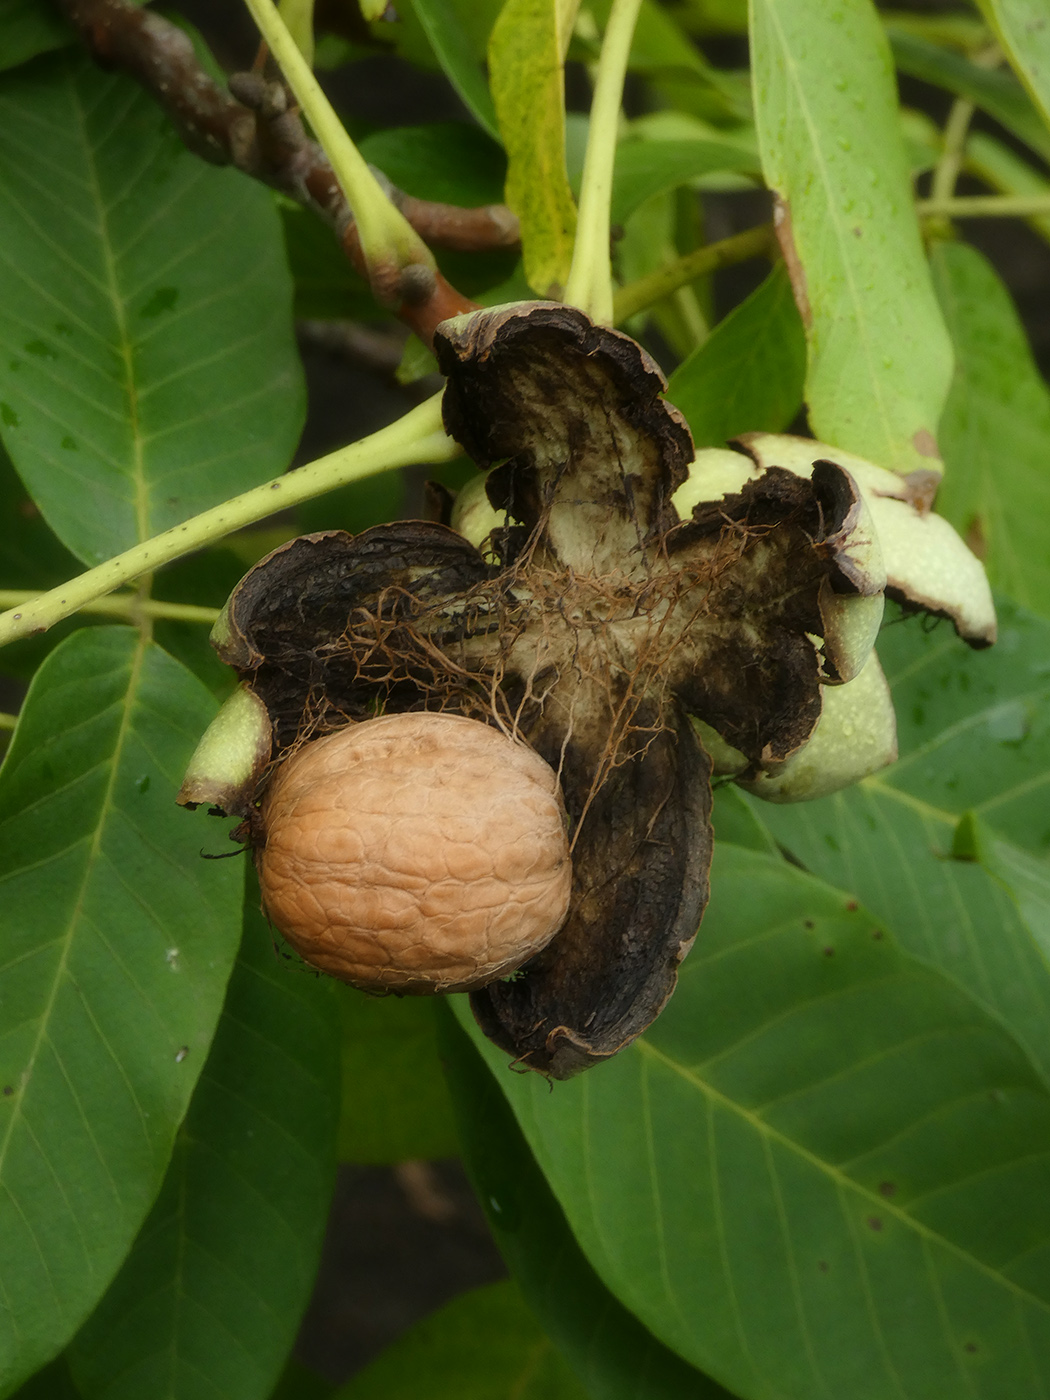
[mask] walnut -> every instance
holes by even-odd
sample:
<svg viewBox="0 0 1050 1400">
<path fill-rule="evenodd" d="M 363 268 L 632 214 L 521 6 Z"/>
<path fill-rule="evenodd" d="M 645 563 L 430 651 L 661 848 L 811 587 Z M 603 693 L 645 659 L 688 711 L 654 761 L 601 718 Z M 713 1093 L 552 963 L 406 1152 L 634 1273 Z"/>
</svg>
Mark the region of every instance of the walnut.
<svg viewBox="0 0 1050 1400">
<path fill-rule="evenodd" d="M 264 902 L 273 923 L 306 961 L 359 988 L 417 994 L 473 990 L 511 972 L 549 943 L 565 921 L 572 884 L 564 810 L 555 773 L 535 752 L 481 722 L 453 714 L 416 712 L 390 715 L 346 727 L 293 753 L 277 770 L 264 799 L 262 814 L 265 839 L 256 856 Z"/>
</svg>

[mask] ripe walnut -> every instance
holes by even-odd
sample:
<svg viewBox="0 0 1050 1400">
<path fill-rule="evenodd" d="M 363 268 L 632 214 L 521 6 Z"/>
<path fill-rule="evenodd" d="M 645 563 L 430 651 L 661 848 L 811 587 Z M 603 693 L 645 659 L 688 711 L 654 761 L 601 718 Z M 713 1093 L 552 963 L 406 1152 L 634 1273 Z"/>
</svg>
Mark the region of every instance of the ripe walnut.
<svg viewBox="0 0 1050 1400">
<path fill-rule="evenodd" d="M 390 715 L 351 726 L 307 745 L 279 766 L 261 809 L 266 842 L 257 855 L 262 896 L 272 922 L 307 961 L 358 988 L 416 994 L 472 990 L 514 970 L 550 942 L 566 918 L 571 886 L 571 868 L 562 803 L 555 773 L 535 752 L 481 723 L 458 715 L 416 712 Z"/>
</svg>

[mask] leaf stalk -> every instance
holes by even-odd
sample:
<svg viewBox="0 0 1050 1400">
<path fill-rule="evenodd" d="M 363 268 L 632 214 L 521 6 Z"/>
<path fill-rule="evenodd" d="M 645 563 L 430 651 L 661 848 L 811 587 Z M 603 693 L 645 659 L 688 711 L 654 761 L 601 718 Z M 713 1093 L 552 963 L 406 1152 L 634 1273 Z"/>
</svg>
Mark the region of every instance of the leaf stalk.
<svg viewBox="0 0 1050 1400">
<path fill-rule="evenodd" d="M 388 306 L 405 299 L 400 273 L 411 265 L 422 266 L 432 272 L 436 265 L 432 254 L 388 196 L 344 128 L 272 0 L 244 0 L 331 165 L 351 209 L 376 296 Z"/>
<path fill-rule="evenodd" d="M 614 163 L 624 81 L 640 0 L 614 0 L 603 40 L 592 103 L 573 257 L 564 299 L 602 324 L 612 324 L 614 316 L 610 247 L 610 213 Z"/>
<path fill-rule="evenodd" d="M 944 142 L 942 155 L 933 173 L 930 193 L 932 201 L 941 201 L 954 197 L 955 187 L 961 170 L 969 127 L 975 110 L 975 104 L 960 97 L 953 103 L 944 130 Z"/>
<path fill-rule="evenodd" d="M 196 551 L 237 530 L 335 488 L 390 469 L 415 463 L 448 461 L 460 454 L 460 449 L 441 428 L 441 395 L 437 394 L 392 424 L 368 437 L 229 500 L 127 550 L 66 583 L 0 614 L 0 645 L 42 631 L 138 577 Z"/>
<path fill-rule="evenodd" d="M 1050 214 L 1050 194 L 1026 196 L 956 196 L 940 199 L 930 198 L 916 201 L 916 211 L 921 217 L 942 216 L 952 218 L 981 217 L 1028 217 Z"/>
<path fill-rule="evenodd" d="M 613 324 L 619 324 L 660 301 L 695 280 L 720 268 L 771 252 L 775 249 L 773 224 L 765 224 L 701 247 L 646 276 L 621 288 L 616 292 L 613 303 Z"/>
<path fill-rule="evenodd" d="M 89 613 L 126 619 L 137 623 L 142 618 L 183 621 L 212 625 L 219 615 L 219 609 L 210 607 L 143 598 L 137 592 L 111 594 L 88 602 L 79 610 Z M 0 589 L 0 608 L 13 609 L 44 596 L 39 591 L 27 590 Z"/>
</svg>

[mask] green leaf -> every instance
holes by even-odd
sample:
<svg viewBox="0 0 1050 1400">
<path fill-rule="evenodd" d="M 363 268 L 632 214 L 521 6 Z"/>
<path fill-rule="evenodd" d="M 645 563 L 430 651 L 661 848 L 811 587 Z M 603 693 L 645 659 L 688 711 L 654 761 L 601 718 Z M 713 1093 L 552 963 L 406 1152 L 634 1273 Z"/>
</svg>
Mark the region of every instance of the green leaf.
<svg viewBox="0 0 1050 1400">
<path fill-rule="evenodd" d="M 405 510 L 405 481 L 402 471 L 386 471 L 302 504 L 295 513 L 300 533 L 337 528 L 356 534 L 376 524 L 383 524 L 403 518 Z"/>
<path fill-rule="evenodd" d="M 127 77 L 104 74 L 83 55 L 62 54 L 6 76 L 0 88 L 0 118 L 5 134 L 0 163 L 0 433 L 15 465 L 56 534 L 82 559 L 92 564 L 278 473 L 286 466 L 302 426 L 302 374 L 291 335 L 289 282 L 270 193 L 238 173 L 210 166 L 185 150 L 152 99 Z"/>
<path fill-rule="evenodd" d="M 921 37 L 890 26 L 888 32 L 896 65 L 907 75 L 944 88 L 955 95 L 969 100 L 1041 155 L 1050 159 L 1050 136 L 1020 83 L 1009 73 L 975 64 L 962 55 L 941 47 Z"/>
<path fill-rule="evenodd" d="M 615 246 L 616 275 L 621 284 L 626 285 L 646 276 L 679 257 L 684 248 L 696 248 L 701 230 L 689 225 L 697 223 L 697 202 L 691 194 L 670 190 L 652 197 L 626 220 Z M 658 333 L 679 359 L 686 359 L 708 335 L 708 323 L 701 304 L 709 301 L 709 278 L 701 278 L 692 284 L 678 289 L 628 322 L 628 327 L 636 335 L 642 334 L 647 321 L 652 320 Z M 682 219 L 683 213 L 692 214 L 692 218 Z"/>
<path fill-rule="evenodd" d="M 975 131 L 970 134 L 965 147 L 965 169 L 987 184 L 997 193 L 1024 196 L 1050 196 L 1050 182 L 1031 165 L 1003 142 L 983 132 Z M 1050 242 L 1050 215 L 1034 215 L 1024 221 L 1045 240 Z"/>
<path fill-rule="evenodd" d="M 713 795 L 712 822 L 718 841 L 773 855 L 780 854 L 779 849 L 767 828 L 753 809 L 755 804 L 749 804 L 745 794 L 733 784 L 725 781 L 715 787 Z"/>
<path fill-rule="evenodd" d="M 34 680 L 0 778 L 0 1004 L 8 1008 L 0 1043 L 0 1271 L 7 1309 L 0 1317 L 0 1394 L 44 1363 L 64 1345 L 110 1283 L 158 1191 L 173 1142 L 211 1041 L 236 948 L 241 898 L 241 869 L 199 859 L 203 824 L 173 805 L 184 768 L 216 705 L 202 685 L 158 648 L 127 628 L 93 628 L 77 632 L 50 655 Z"/>
<path fill-rule="evenodd" d="M 364 1163 L 393 1163 L 409 1159 L 431 1159 L 456 1155 L 458 1148 L 455 1126 L 437 1048 L 434 1004 L 425 998 L 370 998 L 350 989 L 341 989 L 343 1102 L 339 1134 L 340 1160 Z"/>
<path fill-rule="evenodd" d="M 6 453 L 0 444 L 0 587 L 45 590 L 69 578 L 79 571 L 77 560 L 62 545 L 48 526 L 17 475 Z"/>
<path fill-rule="evenodd" d="M 1009 843 L 998 839 L 978 821 L 976 825 L 981 836 L 977 857 L 993 877 L 1006 889 L 1017 908 L 1019 915 L 1045 958 L 1050 959 L 1050 864 L 1045 860 L 1039 860 Z"/>
<path fill-rule="evenodd" d="M 563 53 L 558 0 L 507 0 L 490 35 L 488 50 L 491 93 L 508 159 L 505 199 L 520 221 L 525 274 L 530 286 L 541 296 L 556 294 L 567 282 L 572 259 L 576 222 L 576 208 L 566 171 Z"/>
<path fill-rule="evenodd" d="M 992 584 L 1003 589 L 1021 604 L 1050 616 L 1050 551 L 1047 546 L 1046 522 L 1050 515 L 1050 470 L 1046 450 L 1050 435 L 1050 395 L 1032 355 L 1025 331 L 1009 293 L 990 264 L 977 250 L 964 244 L 938 243 L 931 257 L 935 285 L 955 347 L 956 373 L 939 431 L 947 470 L 938 498 L 938 508 L 982 555 Z"/>
<path fill-rule="evenodd" d="M 715 69 L 691 40 L 675 17 L 653 0 L 642 0 L 633 36 L 629 64 L 631 71 L 644 74 L 663 101 L 661 105 L 722 125 L 734 124 L 750 116 L 746 75 L 735 75 Z M 612 0 L 593 0 L 589 6 L 599 30 L 606 28 Z"/>
<path fill-rule="evenodd" d="M 271 1400 L 332 1400 L 336 1390 L 335 1386 L 301 1364 L 293 1357 L 289 1362 L 277 1387 L 272 1394 Z"/>
<path fill-rule="evenodd" d="M 936 45 L 964 53 L 976 52 L 987 48 L 993 39 L 988 28 L 979 15 L 962 11 L 918 12 L 893 6 L 879 9 L 884 21 L 893 33 L 902 32 L 916 35 Z"/>
<path fill-rule="evenodd" d="M 299 319 L 333 319 L 340 318 L 372 321 L 381 319 L 383 314 L 372 296 L 369 287 L 344 254 L 331 228 L 311 211 L 281 199 L 279 207 L 287 258 L 294 284 L 294 314 Z"/>
<path fill-rule="evenodd" d="M 29 496 L 0 444 L 0 588 L 43 591 L 79 573 L 80 564 L 57 540 Z M 82 617 L 58 624 L 48 631 L 5 647 L 0 658 L 0 673 L 28 680 L 46 655 L 78 626 L 92 620 Z"/>
<path fill-rule="evenodd" d="M 334 1400 L 399 1400 L 419 1392 L 423 1376 L 427 1400 L 582 1400 L 588 1400 L 585 1392 L 526 1306 L 513 1282 L 505 1281 L 478 1288 L 459 1297 L 419 1323 L 334 1394 Z"/>
<path fill-rule="evenodd" d="M 452 1004 L 465 1027 L 473 1024 L 466 998 L 453 998 L 439 1016 L 443 1050 L 450 1078 L 466 1163 L 497 1243 L 524 1297 L 574 1368 L 592 1400 L 728 1400 L 728 1393 L 663 1346 L 614 1298 L 595 1273 L 572 1236 L 563 1213 L 537 1165 L 508 1104 L 467 1033 L 459 1027 L 447 1007 Z"/>
<path fill-rule="evenodd" d="M 951 377 L 951 348 L 933 292 L 912 205 L 911 182 L 900 129 L 892 65 L 885 37 L 869 0 L 825 0 L 802 7 L 755 0 L 752 42 L 757 127 L 767 181 L 782 201 L 779 229 L 808 335 L 807 400 L 815 435 L 899 472 L 939 470 L 934 434 Z"/>
<path fill-rule="evenodd" d="M 607 1065 L 551 1090 L 536 1076 L 513 1076 L 497 1054 L 486 1055 L 583 1249 L 608 1286 L 665 1342 L 741 1395 L 781 1400 L 922 1400 L 959 1395 L 1038 1400 L 1050 1373 L 1050 1093 L 1002 1025 L 935 971 L 902 953 L 866 909 L 781 860 L 723 845 L 715 855 L 711 903 L 673 1000 L 646 1036 Z"/>
<path fill-rule="evenodd" d="M 1050 122 L 1050 21 L 1044 0 L 978 0 L 979 8 L 992 27 L 999 43 L 1043 118 L 1044 126 Z M 1046 132 L 1046 139 L 1050 139 L 1050 132 Z"/>
<path fill-rule="evenodd" d="M 501 0 L 434 0 L 407 0 L 427 37 L 434 54 L 459 96 L 483 128 L 498 141 L 499 129 L 495 111 L 486 81 L 482 61 L 490 31 L 502 5 Z"/>
<path fill-rule="evenodd" d="M 864 902 L 910 952 L 936 966 L 1005 1021 L 1050 1084 L 1050 962 L 1003 885 L 973 860 L 952 858 L 958 822 L 970 812 L 1015 846 L 1042 860 L 1050 849 L 1050 818 L 1045 797 L 1050 786 L 1050 625 L 999 599 L 1000 633 L 998 645 L 986 652 L 972 653 L 943 626 L 927 633 L 915 623 L 885 627 L 878 646 L 897 710 L 901 757 L 897 764 L 832 797 L 784 808 L 753 802 L 753 810 L 784 849 L 811 871 Z"/>
<path fill-rule="evenodd" d="M 393 128 L 368 135 L 359 143 L 363 154 L 402 190 L 418 198 L 470 207 L 503 202 L 507 160 L 501 148 L 483 130 L 458 121 L 418 127 Z M 510 248 L 484 251 L 435 250 L 439 267 L 449 281 L 463 294 L 474 298 L 507 279 L 517 260 L 517 251 Z"/>
<path fill-rule="evenodd" d="M 157 600 L 189 604 L 220 609 L 244 573 L 246 566 L 226 541 L 197 553 L 166 568 L 155 577 L 152 596 Z M 221 662 L 208 640 L 209 628 L 208 624 L 157 618 L 153 626 L 153 638 L 169 653 L 200 678 L 217 699 L 224 700 L 236 686 L 236 677 L 225 663 Z M 296 531 L 288 527 L 284 539 L 292 537 Z"/>
<path fill-rule="evenodd" d="M 83 1400 L 73 1385 L 64 1354 L 28 1380 L 13 1396 L 11 1400 Z"/>
<path fill-rule="evenodd" d="M 72 43 L 75 37 L 70 24 L 45 0 L 0 0 L 0 71 L 15 67 L 40 54 Z"/>
<path fill-rule="evenodd" d="M 777 264 L 759 287 L 716 327 L 708 339 L 676 369 L 669 381 L 667 396 L 685 415 L 697 447 L 721 445 L 738 433 L 757 430 L 782 431 L 792 422 L 802 405 L 806 357 L 805 334 L 783 263 Z"/>
<path fill-rule="evenodd" d="M 757 171 L 758 161 L 740 146 L 726 142 L 695 140 L 628 141 L 617 146 L 610 222 L 620 224 L 649 199 L 703 175 L 724 171 L 753 173 Z"/>
<path fill-rule="evenodd" d="M 508 160 L 498 144 L 482 130 L 463 122 L 441 122 L 420 126 L 394 127 L 365 136 L 358 144 L 362 155 L 402 190 L 418 198 L 470 207 L 502 202 Z"/>
<path fill-rule="evenodd" d="M 276 958 L 268 925 L 250 899 L 242 946 L 218 1029 L 157 1200 L 119 1274 L 68 1353 L 74 1379 L 85 1400 L 266 1400 L 278 1379 L 314 1282 L 335 1170 L 334 1140 L 338 1102 L 338 1018 L 333 985 Z"/>
</svg>

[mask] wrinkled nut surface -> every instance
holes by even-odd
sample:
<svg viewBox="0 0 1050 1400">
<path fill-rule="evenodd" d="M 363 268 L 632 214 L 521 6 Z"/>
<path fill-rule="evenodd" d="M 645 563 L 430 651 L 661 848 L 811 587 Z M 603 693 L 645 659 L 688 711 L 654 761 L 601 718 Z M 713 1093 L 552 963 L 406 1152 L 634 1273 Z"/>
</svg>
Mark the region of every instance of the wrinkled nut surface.
<svg viewBox="0 0 1050 1400">
<path fill-rule="evenodd" d="M 279 767 L 262 806 L 266 840 L 257 858 L 264 904 L 274 925 L 308 962 L 359 988 L 420 994 L 472 990 L 517 968 L 552 939 L 566 919 L 572 870 L 556 774 L 536 753 L 478 721 L 452 714 L 404 713 L 362 722 L 309 744 Z"/>
</svg>

